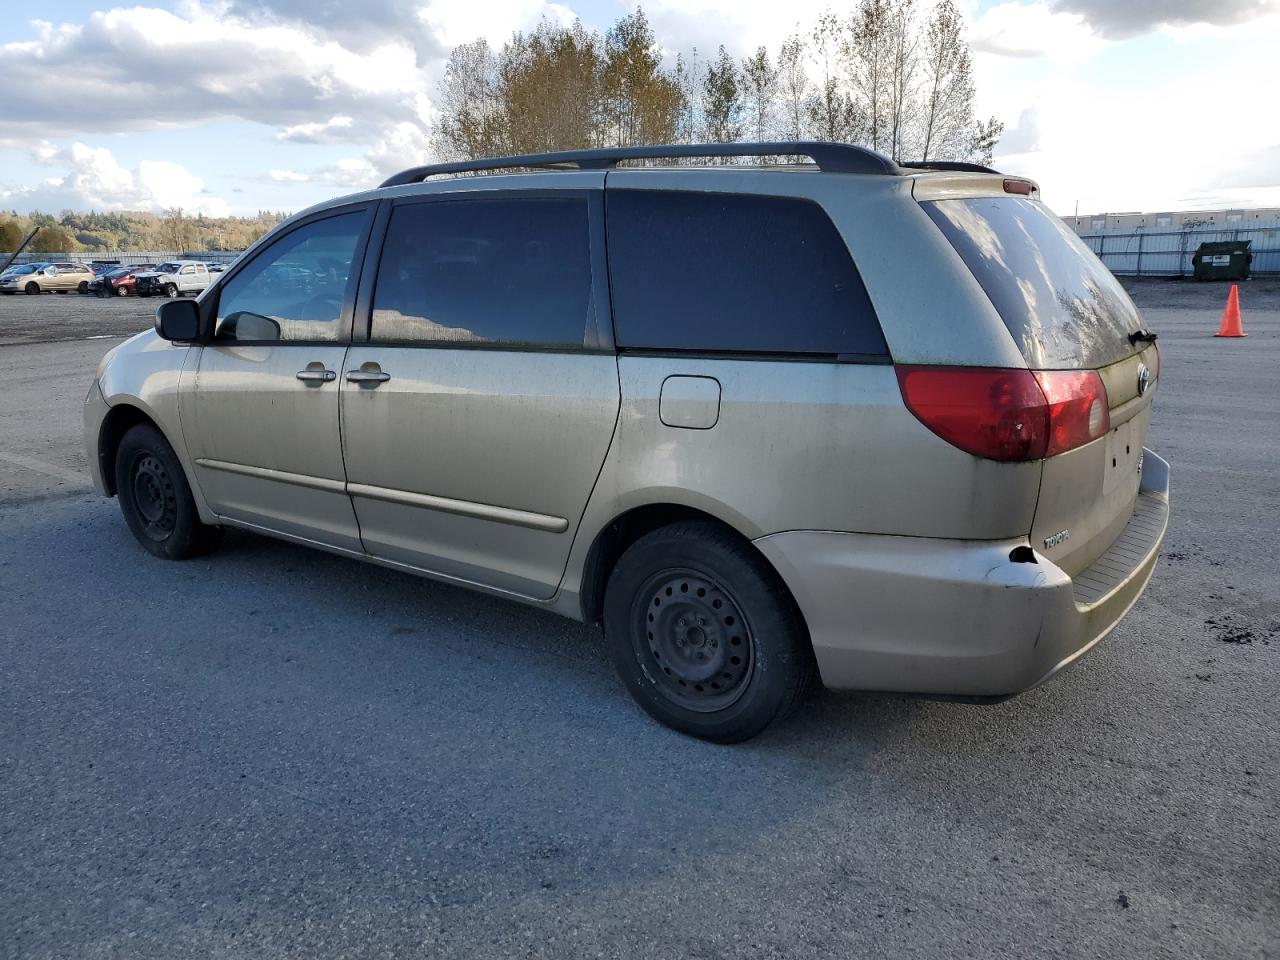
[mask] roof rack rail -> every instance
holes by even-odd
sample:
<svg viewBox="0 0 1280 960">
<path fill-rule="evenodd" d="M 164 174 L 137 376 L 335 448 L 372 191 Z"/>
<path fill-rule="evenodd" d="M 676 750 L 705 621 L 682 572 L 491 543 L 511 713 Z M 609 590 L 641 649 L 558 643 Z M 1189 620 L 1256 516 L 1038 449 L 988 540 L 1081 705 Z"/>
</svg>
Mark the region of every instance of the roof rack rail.
<svg viewBox="0 0 1280 960">
<path fill-rule="evenodd" d="M 806 141 L 781 141 L 775 142 L 654 145 L 557 152 L 471 160 L 414 167 L 393 175 L 379 186 L 388 187 L 420 182 L 439 175 L 513 168 L 566 168 L 582 170 L 605 170 L 615 168 L 619 163 L 632 160 L 769 156 L 808 156 L 822 172 L 889 175 L 900 174 L 901 170 L 892 160 L 870 149 L 838 142 Z"/>
<path fill-rule="evenodd" d="M 961 161 L 898 161 L 899 166 L 913 170 L 970 172 L 998 174 L 998 171 L 988 166 L 976 163 Z"/>
</svg>

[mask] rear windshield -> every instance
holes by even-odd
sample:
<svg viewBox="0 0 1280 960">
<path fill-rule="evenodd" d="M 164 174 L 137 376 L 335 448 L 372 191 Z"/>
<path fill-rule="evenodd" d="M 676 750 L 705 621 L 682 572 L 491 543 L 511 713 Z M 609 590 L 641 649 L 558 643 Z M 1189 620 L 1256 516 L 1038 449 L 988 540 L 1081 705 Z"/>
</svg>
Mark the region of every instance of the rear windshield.
<svg viewBox="0 0 1280 960">
<path fill-rule="evenodd" d="M 1032 369 L 1097 368 L 1130 356 L 1137 349 L 1127 337 L 1142 326 L 1135 307 L 1119 282 L 1073 231 L 1037 201 L 1009 197 L 933 200 L 922 205 L 962 258 L 996 308 Z"/>
</svg>

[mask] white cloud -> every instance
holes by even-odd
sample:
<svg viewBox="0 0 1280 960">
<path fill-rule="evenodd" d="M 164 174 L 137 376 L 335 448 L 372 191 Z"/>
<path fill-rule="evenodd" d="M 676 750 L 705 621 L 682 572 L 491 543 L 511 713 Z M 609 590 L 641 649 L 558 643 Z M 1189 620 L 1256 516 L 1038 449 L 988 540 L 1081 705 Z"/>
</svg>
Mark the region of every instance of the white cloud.
<svg viewBox="0 0 1280 960">
<path fill-rule="evenodd" d="M 1093 30 L 1082 14 L 1051 9 L 1046 2 L 1020 3 L 1010 1 L 990 7 L 973 23 L 970 40 L 975 51 L 1015 57 L 1045 57 L 1063 61 L 1085 59 L 1098 52 L 1106 44 Z"/>
<path fill-rule="evenodd" d="M 175 206 L 211 216 L 225 216 L 230 211 L 226 202 L 207 193 L 203 180 L 178 164 L 163 160 L 144 160 L 133 170 L 123 167 L 108 149 L 77 142 L 49 156 L 48 163 L 70 169 L 64 176 L 48 178 L 36 187 L 0 188 L 0 206 L 50 210 L 73 209 L 124 209 L 158 211 Z"/>
<path fill-rule="evenodd" d="M 281 129 L 276 135 L 276 139 L 286 142 L 311 143 L 333 142 L 340 139 L 353 124 L 353 120 L 350 116 L 336 115 L 325 121 L 296 124 Z"/>
</svg>

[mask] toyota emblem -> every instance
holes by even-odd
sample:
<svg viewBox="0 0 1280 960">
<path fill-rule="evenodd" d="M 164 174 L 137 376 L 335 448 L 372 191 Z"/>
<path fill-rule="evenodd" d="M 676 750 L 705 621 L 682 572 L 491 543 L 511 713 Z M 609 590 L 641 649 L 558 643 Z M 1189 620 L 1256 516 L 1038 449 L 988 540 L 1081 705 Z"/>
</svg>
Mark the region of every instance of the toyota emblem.
<svg viewBox="0 0 1280 960">
<path fill-rule="evenodd" d="M 1138 392 L 1138 396 L 1143 396 L 1147 391 L 1150 385 L 1151 379 L 1151 372 L 1146 364 L 1140 364 L 1138 372 L 1138 382 L 1137 386 Z"/>
</svg>

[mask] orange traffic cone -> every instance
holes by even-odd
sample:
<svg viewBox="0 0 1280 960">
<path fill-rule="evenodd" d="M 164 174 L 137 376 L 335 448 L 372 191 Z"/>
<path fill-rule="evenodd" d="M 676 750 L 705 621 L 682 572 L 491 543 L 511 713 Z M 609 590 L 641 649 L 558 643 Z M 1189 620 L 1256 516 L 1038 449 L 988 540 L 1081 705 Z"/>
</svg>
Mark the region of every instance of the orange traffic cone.
<svg viewBox="0 0 1280 960">
<path fill-rule="evenodd" d="M 1231 287 L 1223 314 L 1219 331 L 1214 336 L 1219 337 L 1244 337 L 1248 335 L 1243 331 L 1239 305 L 1238 288 L 1234 283 Z"/>
</svg>

